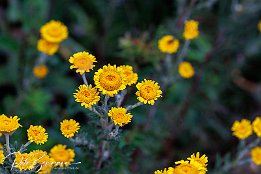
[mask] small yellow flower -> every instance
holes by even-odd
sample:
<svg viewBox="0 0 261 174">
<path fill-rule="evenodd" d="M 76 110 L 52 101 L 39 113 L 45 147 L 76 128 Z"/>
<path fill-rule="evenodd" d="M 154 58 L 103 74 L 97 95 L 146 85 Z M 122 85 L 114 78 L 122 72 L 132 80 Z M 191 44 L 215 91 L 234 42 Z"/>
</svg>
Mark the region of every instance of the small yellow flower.
<svg viewBox="0 0 261 174">
<path fill-rule="evenodd" d="M 4 152 L 3 150 L 0 150 L 0 165 L 2 165 L 3 164 L 5 159 Z M 0 149 L 3 149 L 4 148 L 2 144 L 0 144 Z"/>
<path fill-rule="evenodd" d="M 85 72 L 89 72 L 95 67 L 94 62 L 97 62 L 95 57 L 91 54 L 87 52 L 79 52 L 77 53 L 76 53 L 72 56 L 69 58 L 69 62 L 73 65 L 70 66 L 70 69 L 74 69 L 73 68 L 77 69 L 76 72 L 81 74 L 81 75 L 85 73 Z"/>
<path fill-rule="evenodd" d="M 193 20 L 187 20 L 189 21 L 185 21 L 185 25 L 184 29 L 183 36 L 185 39 L 185 40 L 189 40 L 197 38 L 199 34 L 198 26 L 199 24 L 197 21 Z"/>
<path fill-rule="evenodd" d="M 109 118 L 110 116 L 115 125 L 124 126 L 124 125 L 129 123 L 129 121 L 130 123 L 133 116 L 129 113 L 127 113 L 127 109 L 126 108 L 118 107 L 120 108 L 113 107 L 109 110 L 108 114 Z"/>
<path fill-rule="evenodd" d="M 66 39 L 68 36 L 68 30 L 66 26 L 61 22 L 59 21 L 51 20 L 51 21 L 42 26 L 40 30 L 42 38 L 43 38 L 48 41 L 51 42 L 59 43 Z"/>
<path fill-rule="evenodd" d="M 38 51 L 39 51 L 48 55 L 52 55 L 57 52 L 58 48 L 59 48 L 59 44 L 57 43 L 49 42 L 43 39 L 39 39 L 37 45 L 37 47 Z"/>
<path fill-rule="evenodd" d="M 63 120 L 60 124 L 60 129 L 63 135 L 67 138 L 73 137 L 75 133 L 77 133 L 80 128 L 79 123 L 72 119 L 68 120 Z"/>
<path fill-rule="evenodd" d="M 257 25 L 259 32 L 261 32 L 261 21 L 259 21 L 258 23 L 258 27 Z"/>
<path fill-rule="evenodd" d="M 66 167 L 70 165 L 70 163 L 74 161 L 75 153 L 73 149 L 66 149 L 66 145 L 62 145 L 61 144 L 54 146 L 50 151 L 49 155 L 55 162 L 56 166 L 60 166 L 62 167 L 66 166 Z"/>
<path fill-rule="evenodd" d="M 233 131 L 233 135 L 240 139 L 241 140 L 246 138 L 250 136 L 251 134 L 252 136 L 252 128 L 251 123 L 250 121 L 246 119 L 242 119 L 239 123 L 239 121 L 235 121 L 232 126 L 231 130 Z"/>
<path fill-rule="evenodd" d="M 176 53 L 179 47 L 179 40 L 174 37 L 171 35 L 166 35 L 162 37 L 158 42 L 158 46 L 159 50 L 163 53 L 167 53 L 169 54 Z"/>
<path fill-rule="evenodd" d="M 138 83 L 136 86 L 138 90 L 136 93 L 137 96 L 139 101 L 144 103 L 145 104 L 149 104 L 154 105 L 156 99 L 157 100 L 160 96 L 161 98 L 162 90 L 161 92 L 160 87 L 157 82 L 150 80 L 143 79 L 145 80 L 143 81 Z"/>
<path fill-rule="evenodd" d="M 198 168 L 199 171 L 200 169 L 200 174 L 205 174 L 207 170 L 207 168 L 208 158 L 205 154 L 200 157 L 200 153 L 198 151 L 195 156 L 194 152 L 191 156 L 192 157 L 186 158 L 190 161 L 190 165 L 191 164 Z"/>
<path fill-rule="evenodd" d="M 99 94 L 96 88 L 92 88 L 92 85 L 88 85 L 88 86 L 84 84 L 85 85 L 80 85 L 78 91 L 77 89 L 75 94 L 74 92 L 75 101 L 81 103 L 81 106 L 84 106 L 86 108 L 90 108 L 97 103 L 100 99 L 100 98 Z"/>
<path fill-rule="evenodd" d="M 120 68 L 118 69 L 121 69 L 121 71 L 125 76 L 126 80 L 125 78 L 124 82 L 126 86 L 128 85 L 131 86 L 132 84 L 136 84 L 136 83 L 138 79 L 138 74 L 133 72 L 133 70 L 132 66 L 127 65 L 123 65 L 118 67 Z"/>
<path fill-rule="evenodd" d="M 26 153 L 22 153 L 18 152 L 19 153 L 15 153 L 15 168 L 18 168 L 20 171 L 29 170 L 33 169 L 37 163 L 37 159 L 33 156 L 30 154 Z"/>
<path fill-rule="evenodd" d="M 7 117 L 7 116 L 3 114 L 1 115 L 0 116 L 0 133 L 6 134 L 10 134 L 14 132 L 14 131 L 20 127 L 22 127 L 19 123 L 20 118 L 19 118 L 16 116 Z"/>
<path fill-rule="evenodd" d="M 38 78 L 44 78 L 48 73 L 48 68 L 44 65 L 37 65 L 39 66 L 35 66 L 33 70 L 33 74 Z"/>
<path fill-rule="evenodd" d="M 113 66 L 110 65 L 104 66 L 96 72 L 95 71 L 94 79 L 96 87 L 104 94 L 106 94 L 111 97 L 112 97 L 116 94 L 121 90 L 124 90 L 126 87 L 125 83 L 124 83 L 126 79 L 125 75 L 122 72 L 121 74 L 121 69 L 116 67 L 115 65 Z"/>
<path fill-rule="evenodd" d="M 193 77 L 195 73 L 194 70 L 193 66 L 188 62 L 181 62 L 178 67 L 178 71 L 181 77 L 185 78 L 189 78 Z"/>
<path fill-rule="evenodd" d="M 251 158 L 253 162 L 257 165 L 261 165 L 261 146 L 260 146 L 253 148 L 251 151 Z"/>
<path fill-rule="evenodd" d="M 189 163 L 182 163 L 177 166 L 175 168 L 173 173 L 176 174 L 199 174 L 200 172 L 195 166 Z"/>
<path fill-rule="evenodd" d="M 254 132 L 255 132 L 258 137 L 261 137 L 261 116 L 257 117 L 256 117 L 252 124 Z"/>
<path fill-rule="evenodd" d="M 35 142 L 37 144 L 43 144 L 47 141 L 48 137 L 48 134 L 46 132 L 45 128 L 44 128 L 41 126 L 35 126 L 31 125 L 29 129 L 27 130 L 28 140 L 31 142 Z"/>
<path fill-rule="evenodd" d="M 30 151 L 30 155 L 31 155 L 36 159 L 37 163 L 41 165 L 40 169 L 38 170 L 41 170 L 37 173 L 42 174 L 40 173 L 45 174 L 50 173 L 52 169 L 52 162 L 46 151 L 39 150 L 35 150 L 31 152 Z"/>
</svg>

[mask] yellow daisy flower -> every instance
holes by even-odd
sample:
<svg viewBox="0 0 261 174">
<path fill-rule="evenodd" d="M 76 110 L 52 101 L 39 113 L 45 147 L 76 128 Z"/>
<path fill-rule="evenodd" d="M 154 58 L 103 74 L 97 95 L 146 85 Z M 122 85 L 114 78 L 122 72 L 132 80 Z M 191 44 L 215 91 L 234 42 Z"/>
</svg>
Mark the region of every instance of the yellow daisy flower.
<svg viewBox="0 0 261 174">
<path fill-rule="evenodd" d="M 3 164 L 5 159 L 4 152 L 3 150 L 0 150 L 0 165 L 2 165 Z M 4 148 L 2 144 L 0 144 L 0 149 Z"/>
<path fill-rule="evenodd" d="M 188 62 L 181 62 L 178 67 L 178 71 L 181 77 L 185 78 L 189 78 L 193 77 L 195 73 L 194 70 L 193 66 Z"/>
<path fill-rule="evenodd" d="M 253 162 L 257 165 L 261 165 L 261 146 L 260 146 L 253 148 L 251 151 L 251 158 Z"/>
<path fill-rule="evenodd" d="M 76 72 L 81 74 L 81 75 L 85 73 L 85 72 L 89 72 L 95 67 L 94 62 L 97 62 L 95 57 L 91 54 L 87 52 L 79 52 L 77 53 L 76 53 L 72 56 L 69 58 L 69 62 L 73 65 L 70 66 L 70 69 L 74 69 L 73 68 L 77 69 Z"/>
<path fill-rule="evenodd" d="M 7 116 L 3 114 L 1 115 L 0 116 L 0 133 L 6 134 L 10 134 L 14 132 L 14 131 L 20 127 L 22 127 L 19 123 L 20 118 L 19 118 L 16 116 L 7 117 Z"/>
<path fill-rule="evenodd" d="M 186 39 L 184 40 L 189 40 L 197 38 L 199 34 L 198 26 L 199 24 L 197 21 L 193 20 L 187 20 L 189 21 L 185 21 L 184 31 L 183 33 L 183 37 Z"/>
<path fill-rule="evenodd" d="M 38 51 L 39 51 L 48 55 L 52 55 L 57 52 L 58 48 L 59 48 L 59 44 L 57 43 L 49 42 L 43 39 L 39 39 L 37 45 L 37 47 Z"/>
<path fill-rule="evenodd" d="M 190 164 L 194 165 L 196 167 L 200 170 L 200 174 L 205 174 L 207 170 L 207 168 L 208 158 L 205 154 L 200 157 L 200 153 L 198 151 L 195 156 L 194 152 L 189 158 L 187 158 L 190 162 Z"/>
<path fill-rule="evenodd" d="M 66 26 L 61 22 L 59 21 L 51 20 L 51 21 L 42 26 L 40 30 L 42 38 L 43 38 L 49 42 L 52 42 L 59 43 L 66 39 L 68 36 L 68 30 Z"/>
<path fill-rule="evenodd" d="M 118 68 L 122 70 L 120 71 L 125 75 L 125 79 L 124 82 L 127 87 L 127 85 L 131 86 L 132 84 L 136 84 L 136 83 L 138 79 L 138 74 L 133 72 L 133 70 L 132 66 L 127 65 L 118 66 L 120 67 Z"/>
<path fill-rule="evenodd" d="M 77 133 L 80 128 L 79 123 L 72 119 L 68 120 L 63 120 L 60 124 L 60 129 L 63 135 L 67 138 L 73 137 L 75 133 Z"/>
<path fill-rule="evenodd" d="M 259 21 L 257 26 L 259 31 L 260 33 L 261 31 L 261 21 Z"/>
<path fill-rule="evenodd" d="M 115 65 L 113 66 L 109 65 L 105 66 L 97 71 L 96 73 L 95 71 L 94 79 L 96 87 L 105 95 L 106 94 L 111 97 L 112 97 L 119 92 L 117 91 L 123 90 L 126 88 L 125 81 L 126 79 L 124 74 L 122 72 L 121 74 L 121 69 L 116 67 Z"/>
<path fill-rule="evenodd" d="M 29 170 L 33 169 L 37 163 L 37 159 L 33 156 L 32 155 L 27 153 L 22 153 L 18 152 L 16 153 L 15 154 L 15 168 L 19 169 L 20 171 Z"/>
<path fill-rule="evenodd" d="M 169 54 L 176 53 L 179 47 L 179 40 L 174 37 L 171 35 L 166 35 L 162 37 L 158 42 L 158 46 L 159 50 L 163 53 L 167 53 Z"/>
<path fill-rule="evenodd" d="M 260 137 L 261 137 L 261 117 L 259 116 L 260 117 L 256 117 L 252 124 L 253 129 L 257 136 Z"/>
<path fill-rule="evenodd" d="M 88 86 L 84 84 L 85 85 L 80 85 L 78 91 L 77 89 L 75 94 L 74 92 L 75 101 L 81 103 L 81 106 L 84 106 L 86 108 L 90 108 L 97 103 L 100 99 L 100 98 L 99 94 L 96 88 L 92 88 L 92 85 L 88 85 Z"/>
<path fill-rule="evenodd" d="M 30 155 L 31 155 L 36 159 L 37 163 L 41 165 L 40 169 L 39 169 L 38 173 L 41 174 L 41 173 L 44 174 L 50 173 L 52 169 L 52 162 L 46 151 L 39 150 L 35 150 L 31 152 L 30 151 Z"/>
<path fill-rule="evenodd" d="M 48 135 L 46 132 L 45 128 L 44 128 L 41 126 L 34 126 L 32 124 L 28 130 L 27 129 L 28 141 L 33 142 L 35 142 L 37 144 L 44 144 L 46 141 L 47 143 Z"/>
<path fill-rule="evenodd" d="M 34 73 L 35 77 L 39 78 L 43 78 L 48 74 L 48 70 L 47 66 L 43 65 L 37 65 L 39 66 L 35 66 L 33 70 L 33 75 Z"/>
<path fill-rule="evenodd" d="M 126 108 L 118 107 L 120 108 L 113 107 L 109 110 L 108 114 L 109 118 L 110 116 L 115 125 L 124 126 L 124 125 L 129 123 L 129 121 L 130 123 L 133 116 L 129 113 L 127 113 L 127 109 Z"/>
<path fill-rule="evenodd" d="M 154 105 L 156 99 L 157 100 L 160 96 L 161 98 L 162 90 L 161 92 L 160 87 L 157 82 L 150 80 L 143 79 L 145 80 L 143 81 L 138 83 L 136 86 L 138 90 L 136 93 L 137 96 L 139 101 L 144 103 L 145 104 L 149 104 Z"/>
<path fill-rule="evenodd" d="M 49 156 L 56 162 L 55 164 L 60 166 L 62 167 L 66 166 L 66 167 L 70 165 L 70 163 L 74 161 L 75 153 L 73 149 L 66 149 L 66 145 L 62 145 L 61 144 L 54 146 L 50 151 Z"/>
<path fill-rule="evenodd" d="M 250 136 L 251 134 L 252 136 L 252 128 L 251 123 L 250 121 L 246 119 L 242 119 L 241 121 L 235 121 L 232 126 L 231 130 L 233 131 L 233 135 L 240 139 L 241 140 L 246 138 Z"/>
<path fill-rule="evenodd" d="M 199 174 L 200 171 L 193 165 L 188 163 L 182 163 L 177 166 L 175 168 L 173 173 L 178 174 Z"/>
</svg>

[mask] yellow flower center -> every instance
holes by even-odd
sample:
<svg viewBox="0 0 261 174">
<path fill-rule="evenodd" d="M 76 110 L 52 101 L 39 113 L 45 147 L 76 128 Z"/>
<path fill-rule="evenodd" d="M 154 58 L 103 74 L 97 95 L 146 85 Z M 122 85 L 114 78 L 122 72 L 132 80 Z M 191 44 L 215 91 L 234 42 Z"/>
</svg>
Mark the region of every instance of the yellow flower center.
<svg viewBox="0 0 261 174">
<path fill-rule="evenodd" d="M 103 72 L 100 76 L 100 84 L 105 90 L 109 91 L 113 91 L 119 89 L 122 84 L 122 80 L 120 74 L 114 71 L 105 71 L 107 72 Z"/>
<path fill-rule="evenodd" d="M 140 92 L 141 97 L 147 100 L 151 100 L 156 98 L 157 94 L 157 90 L 151 86 L 147 85 L 145 85 L 141 87 Z"/>
<path fill-rule="evenodd" d="M 90 61 L 92 60 L 85 58 L 87 57 L 76 57 L 74 61 L 74 63 L 75 67 L 82 70 L 86 70 L 88 69 L 93 65 L 93 61 Z"/>
<path fill-rule="evenodd" d="M 65 150 L 60 150 L 56 152 L 54 157 L 55 161 L 60 162 L 68 162 L 70 160 L 70 156 L 68 152 Z"/>
<path fill-rule="evenodd" d="M 59 36 L 61 34 L 61 30 L 56 26 L 54 26 L 50 28 L 47 32 L 50 36 L 55 37 Z"/>
</svg>

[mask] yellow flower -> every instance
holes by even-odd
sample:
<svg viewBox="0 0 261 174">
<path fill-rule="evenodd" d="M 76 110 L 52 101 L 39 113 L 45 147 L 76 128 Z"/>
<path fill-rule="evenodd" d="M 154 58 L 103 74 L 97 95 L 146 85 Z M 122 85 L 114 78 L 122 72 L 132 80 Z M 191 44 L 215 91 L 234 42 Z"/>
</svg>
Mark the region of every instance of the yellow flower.
<svg viewBox="0 0 261 174">
<path fill-rule="evenodd" d="M 261 21 L 259 21 L 258 24 L 258 29 L 260 33 L 261 31 Z"/>
<path fill-rule="evenodd" d="M 159 48 L 161 52 L 170 54 L 175 53 L 176 53 L 179 47 L 179 40 L 178 40 L 171 35 L 166 35 L 161 38 L 160 39 L 158 42 L 158 48 Z"/>
<path fill-rule="evenodd" d="M 52 55 L 57 52 L 58 48 L 59 48 L 59 44 L 57 43 L 49 42 L 43 39 L 39 39 L 38 42 L 37 47 L 38 51 L 39 51 L 46 54 L 51 55 Z"/>
<path fill-rule="evenodd" d="M 91 54 L 87 52 L 79 52 L 77 53 L 76 53 L 72 56 L 69 58 L 69 62 L 73 65 L 70 66 L 70 69 L 74 69 L 73 68 L 77 69 L 76 72 L 81 74 L 81 75 L 85 73 L 85 72 L 89 72 L 95 67 L 94 62 L 97 62 L 95 57 Z"/>
<path fill-rule="evenodd" d="M 95 71 L 94 79 L 96 87 L 104 94 L 106 94 L 111 97 L 112 97 L 119 92 L 118 91 L 122 90 L 126 88 L 126 86 L 124 82 L 126 79 L 124 74 L 122 72 L 121 74 L 121 69 L 116 67 L 115 65 L 111 67 L 110 63 L 108 66 L 104 66 L 96 72 Z"/>
<path fill-rule="evenodd" d="M 252 124 L 254 132 L 255 132 L 258 137 L 261 137 L 261 117 L 259 116 L 260 117 L 256 117 Z"/>
<path fill-rule="evenodd" d="M 173 174 L 199 174 L 200 172 L 194 165 L 187 163 L 183 163 L 179 164 L 179 165 L 175 167 Z"/>
<path fill-rule="evenodd" d="M 188 62 L 181 62 L 178 67 L 178 71 L 181 77 L 185 78 L 189 78 L 193 77 L 195 73 L 194 70 L 193 66 Z"/>
<path fill-rule="evenodd" d="M 194 152 L 189 158 L 186 158 L 190 161 L 190 165 L 191 164 L 198 168 L 199 171 L 200 169 L 200 174 L 205 174 L 207 170 L 207 168 L 208 158 L 205 154 L 200 157 L 200 153 L 198 151 L 195 156 Z"/>
<path fill-rule="evenodd" d="M 19 118 L 16 116 L 7 117 L 7 116 L 3 114 L 1 115 L 0 116 L 0 133 L 6 134 L 10 134 L 14 132 L 14 131 L 20 127 L 22 127 L 19 123 L 20 118 Z"/>
<path fill-rule="evenodd" d="M 166 168 L 162 169 L 164 170 L 157 170 L 153 173 L 156 174 L 168 174 L 168 172 Z"/>
<path fill-rule="evenodd" d="M 198 26 L 199 24 L 197 21 L 193 20 L 187 20 L 189 21 L 185 21 L 185 25 L 184 29 L 183 36 L 185 39 L 185 40 L 189 40 L 197 38 L 199 34 Z"/>
<path fill-rule="evenodd" d="M 0 165 L 3 164 L 5 159 L 4 152 L 3 150 L 0 150 Z M 2 144 L 0 144 L 0 149 L 3 149 L 4 148 Z"/>
<path fill-rule="evenodd" d="M 143 79 L 145 80 L 143 81 L 138 83 L 136 86 L 138 90 L 136 93 L 137 96 L 139 101 L 144 103 L 145 104 L 149 104 L 154 105 L 155 100 L 157 100 L 160 96 L 161 98 L 162 90 L 161 92 L 160 87 L 157 82 L 150 80 Z"/>
<path fill-rule="evenodd" d="M 46 151 L 39 150 L 35 150 L 31 152 L 30 151 L 30 155 L 31 155 L 36 159 L 37 163 L 41 165 L 41 166 L 38 172 L 41 174 L 41 173 L 44 174 L 50 173 L 52 169 L 52 162 Z"/>
<path fill-rule="evenodd" d="M 109 118 L 110 116 L 115 125 L 124 126 L 124 125 L 129 123 L 129 121 L 130 123 L 133 116 L 129 113 L 127 113 L 127 109 L 126 108 L 118 107 L 120 108 L 113 107 L 109 110 L 108 114 Z"/>
<path fill-rule="evenodd" d="M 75 101 L 78 102 L 80 102 L 82 107 L 83 105 L 86 108 L 90 108 L 97 103 L 100 99 L 99 93 L 98 92 L 96 88 L 92 88 L 92 85 L 88 85 L 88 86 L 84 84 L 85 85 L 80 85 L 78 91 L 77 89 L 75 94 L 74 92 Z"/>
<path fill-rule="evenodd" d="M 48 137 L 48 134 L 46 132 L 45 128 L 44 128 L 41 126 L 35 126 L 31 125 L 29 129 L 27 130 L 28 140 L 31 142 L 35 142 L 37 144 L 43 144 L 47 141 Z"/>
<path fill-rule="evenodd" d="M 72 119 L 68 120 L 63 120 L 60 124 L 60 129 L 63 135 L 67 138 L 73 137 L 75 133 L 77 133 L 80 128 L 79 123 Z"/>
<path fill-rule="evenodd" d="M 26 153 L 22 153 L 18 152 L 19 153 L 15 153 L 15 168 L 17 168 L 21 171 L 26 170 L 30 170 L 34 168 L 37 163 L 37 159 L 33 156 L 30 154 Z"/>
<path fill-rule="evenodd" d="M 131 86 L 131 85 L 136 83 L 138 79 L 138 74 L 133 72 L 133 70 L 132 66 L 127 65 L 118 66 L 120 67 L 118 68 L 122 70 L 121 71 L 125 76 L 126 80 L 125 78 L 124 82 L 126 86 L 128 85 Z"/>
<path fill-rule="evenodd" d="M 248 137 L 252 134 L 252 128 L 251 123 L 250 121 L 246 119 L 242 119 L 239 123 L 239 121 L 235 121 L 232 126 L 231 130 L 233 131 L 233 135 L 240 139 L 240 140 L 244 139 Z"/>
<path fill-rule="evenodd" d="M 68 30 L 66 26 L 62 23 L 59 21 L 51 20 L 51 21 L 42 26 L 40 30 L 42 38 L 43 38 L 48 41 L 51 42 L 59 43 L 66 39 L 68 36 Z"/>
<path fill-rule="evenodd" d="M 253 162 L 257 165 L 261 165 L 261 146 L 260 146 L 253 148 L 251 151 L 251 158 Z"/>
<path fill-rule="evenodd" d="M 44 78 L 48 73 L 48 68 L 44 65 L 37 65 L 39 66 L 35 66 L 33 70 L 33 74 L 38 78 Z"/>
<path fill-rule="evenodd" d="M 66 149 L 66 145 L 62 145 L 61 144 L 54 146 L 50 151 L 49 156 L 56 162 L 55 164 L 60 166 L 62 167 L 66 166 L 66 167 L 70 165 L 70 163 L 74 161 L 75 153 L 73 149 Z"/>
</svg>

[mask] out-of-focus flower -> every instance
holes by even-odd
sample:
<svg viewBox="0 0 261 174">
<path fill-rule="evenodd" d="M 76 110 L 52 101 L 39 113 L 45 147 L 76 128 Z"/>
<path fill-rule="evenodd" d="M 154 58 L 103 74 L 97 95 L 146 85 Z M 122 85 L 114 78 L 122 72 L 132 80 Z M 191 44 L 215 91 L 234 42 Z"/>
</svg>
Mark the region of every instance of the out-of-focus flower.
<svg viewBox="0 0 261 174">
<path fill-rule="evenodd" d="M 58 166 L 64 167 L 64 166 L 66 167 L 70 165 L 70 163 L 74 161 L 75 153 L 73 149 L 69 149 L 69 148 L 67 149 L 66 145 L 62 145 L 61 144 L 54 146 L 50 151 L 49 156 L 55 161 L 55 165 Z"/>
<path fill-rule="evenodd" d="M 197 21 L 193 20 L 187 20 L 189 21 L 185 21 L 185 25 L 184 29 L 183 36 L 185 39 L 186 40 L 191 40 L 197 38 L 199 34 L 198 26 L 199 24 Z"/>
<path fill-rule="evenodd" d="M 48 74 L 48 70 L 47 66 L 43 65 L 37 65 L 39 66 L 35 66 L 33 70 L 33 74 L 38 78 L 43 78 Z"/>
<path fill-rule="evenodd" d="M 253 162 L 257 165 L 261 165 L 261 146 L 260 146 L 253 148 L 251 151 L 251 158 Z"/>
<path fill-rule="evenodd" d="M 175 53 L 176 53 L 179 47 L 179 40 L 174 37 L 171 35 L 166 35 L 161 38 L 160 39 L 158 42 L 158 48 L 159 48 L 161 52 L 170 54 Z"/>
<path fill-rule="evenodd" d="M 43 39 L 39 39 L 38 42 L 37 47 L 38 51 L 39 51 L 48 55 L 52 55 L 56 53 L 59 47 L 59 44 L 57 43 L 49 42 Z"/>
<path fill-rule="evenodd" d="M 261 117 L 259 116 L 260 117 L 256 117 L 252 124 L 253 130 L 259 138 L 260 136 L 261 138 Z"/>
<path fill-rule="evenodd" d="M 187 62 L 181 62 L 178 67 L 178 71 L 181 77 L 186 78 L 190 78 L 194 76 L 195 72 L 193 66 L 192 67 L 191 63 Z"/>
<path fill-rule="evenodd" d="M 252 126 L 250 121 L 246 119 L 242 119 L 241 121 L 235 121 L 232 126 L 231 130 L 233 131 L 233 135 L 240 139 L 241 140 L 246 138 L 250 136 L 251 134 L 252 136 Z"/>
</svg>

